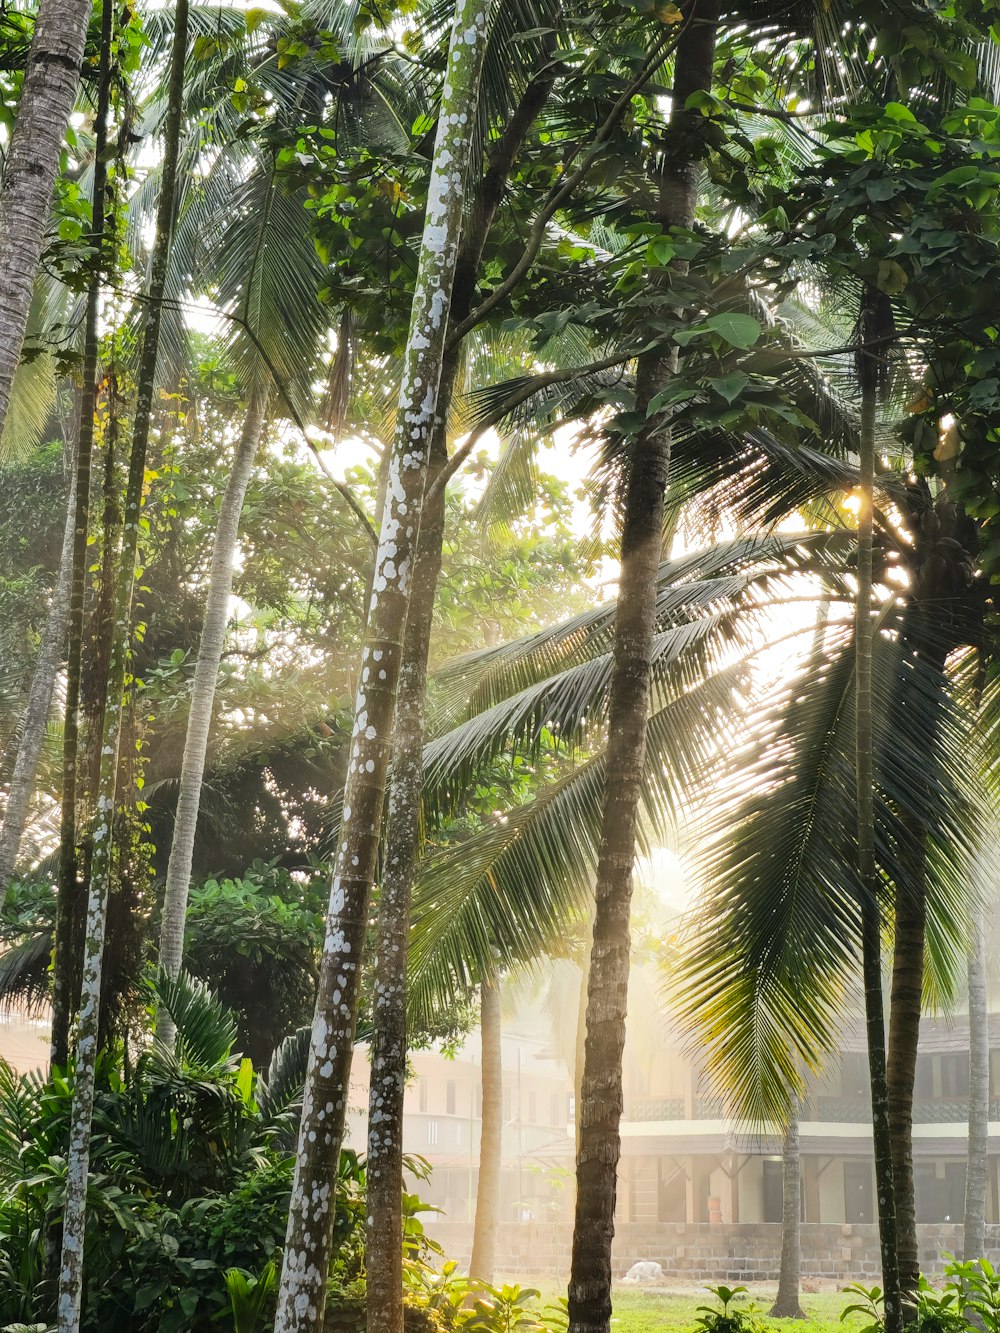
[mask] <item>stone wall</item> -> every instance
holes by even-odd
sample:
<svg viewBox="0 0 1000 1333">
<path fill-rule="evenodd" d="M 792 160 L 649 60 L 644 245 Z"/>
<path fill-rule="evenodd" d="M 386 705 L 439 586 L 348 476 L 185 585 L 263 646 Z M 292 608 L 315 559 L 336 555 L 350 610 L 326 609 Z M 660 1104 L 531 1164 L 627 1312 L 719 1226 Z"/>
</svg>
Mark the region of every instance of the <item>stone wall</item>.
<svg viewBox="0 0 1000 1333">
<path fill-rule="evenodd" d="M 648 1259 L 661 1263 L 666 1277 L 680 1284 L 777 1281 L 782 1233 L 779 1224 L 622 1223 L 617 1226 L 613 1256 L 615 1277 L 621 1277 L 635 1261 Z M 802 1224 L 802 1274 L 804 1285 L 843 1285 L 856 1280 L 874 1284 L 879 1278 L 877 1227 L 872 1224 Z M 567 1277 L 570 1259 L 571 1227 L 563 1223 L 505 1223 L 498 1226 L 497 1271 L 516 1278 Z M 941 1272 L 946 1254 L 961 1254 L 963 1229 L 958 1223 L 921 1224 L 919 1228 L 923 1271 L 929 1276 Z M 433 1220 L 427 1228 L 451 1258 L 467 1264 L 472 1240 L 468 1225 Z M 1000 1226 L 988 1227 L 988 1259 L 1000 1263 Z"/>
</svg>

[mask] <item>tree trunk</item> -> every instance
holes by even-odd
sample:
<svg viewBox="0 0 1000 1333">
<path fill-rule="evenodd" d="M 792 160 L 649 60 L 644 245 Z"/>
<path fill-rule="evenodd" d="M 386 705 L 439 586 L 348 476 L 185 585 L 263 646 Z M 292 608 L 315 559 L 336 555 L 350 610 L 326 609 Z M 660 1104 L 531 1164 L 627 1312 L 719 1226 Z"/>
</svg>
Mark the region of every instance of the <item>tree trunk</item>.
<svg viewBox="0 0 1000 1333">
<path fill-rule="evenodd" d="M 897 1250 L 891 1131 L 889 1121 L 882 980 L 881 927 L 874 839 L 874 758 L 872 698 L 872 558 L 875 433 L 877 377 L 872 362 L 875 354 L 863 347 L 861 361 L 861 408 L 860 453 L 861 502 L 858 541 L 858 585 L 856 615 L 856 777 L 858 864 L 861 896 L 862 957 L 867 1039 L 872 1100 L 873 1136 L 886 1333 L 901 1333 L 902 1315 Z"/>
<path fill-rule="evenodd" d="M 54 187 L 67 124 L 76 97 L 92 0 L 40 0 L 19 105 L 0 190 L 0 433 L 6 421 L 14 373 L 20 358 L 35 277 L 51 214 Z"/>
<path fill-rule="evenodd" d="M 163 299 L 172 232 L 183 101 L 188 22 L 188 0 L 176 0 L 163 161 L 144 333 L 137 377 L 137 395 L 124 512 L 123 542 L 116 589 L 115 619 L 101 757 L 83 957 L 63 1225 L 63 1236 L 57 1312 L 59 1333 L 79 1333 L 82 1310 L 86 1201 L 100 1016 L 101 983 L 107 909 L 112 873 L 119 750 L 127 690 L 127 670 L 139 529 L 157 363 Z"/>
<path fill-rule="evenodd" d="M 461 362 L 461 342 L 449 342 L 443 361 L 423 512 L 406 623 L 388 804 L 389 820 L 385 838 L 384 867 L 379 902 L 368 1145 L 367 1327 L 370 1333 L 402 1333 L 402 1219 L 401 1215 L 403 1094 L 406 1074 L 406 972 L 411 889 L 419 841 L 423 770 L 424 698 L 434 600 L 444 537 L 445 487 L 436 485 L 447 461 L 447 419 Z M 474 298 L 483 250 L 503 199 L 510 172 L 527 134 L 549 96 L 556 76 L 551 47 L 545 46 L 543 60 L 491 154 L 489 165 L 476 191 L 469 227 L 457 255 L 448 329 L 467 318 Z M 384 466 L 380 468 L 380 499 L 384 497 Z"/>
<path fill-rule="evenodd" d="M 665 491 L 670 459 L 670 430 L 656 413 L 635 440 L 630 460 L 622 534 L 621 567 L 610 692 L 604 804 L 595 893 L 595 912 L 588 992 L 585 1057 L 578 1117 L 577 1185 L 569 1294 L 569 1333 L 609 1333 L 611 1312 L 611 1262 L 622 1107 L 622 1067 L 629 972 L 630 922 L 635 837 L 646 743 L 658 567 L 661 559 Z M 700 116 L 684 109 L 688 96 L 711 87 L 718 11 L 717 0 L 702 0 L 685 8 L 685 27 L 676 49 L 670 129 L 666 139 L 679 145 L 677 157 L 667 157 L 659 174 L 659 220 L 666 225 L 688 226 L 693 222 L 700 168 L 690 149 L 700 141 Z M 654 351 L 639 358 L 635 407 L 641 418 L 676 368 L 675 357 Z"/>
<path fill-rule="evenodd" d="M 76 517 L 76 462 L 67 502 L 67 513 L 58 572 L 27 699 L 0 835 L 0 910 L 16 865 L 35 785 L 38 764 L 50 712 L 56 679 L 63 659 L 65 648 L 73 568 L 73 552 Z"/>
<path fill-rule="evenodd" d="M 429 458 L 427 433 L 436 416 L 451 294 L 462 227 L 466 172 L 485 47 L 490 0 L 457 0 L 451 35 L 395 435 L 391 450 L 387 502 L 382 524 L 355 708 L 354 737 L 328 913 L 274 1333 L 318 1333 L 322 1329 L 330 1261 L 335 1191 L 348 1090 L 362 956 L 368 922 L 370 890 L 376 866 L 411 573 Z"/>
<path fill-rule="evenodd" d="M 68 1062 L 70 1021 L 74 1004 L 77 951 L 74 932 L 79 892 L 77 868 L 77 798 L 84 611 L 87 577 L 92 459 L 98 388 L 100 343 L 99 324 L 105 226 L 107 169 L 114 7 L 107 3 L 102 11 L 101 54 L 95 132 L 89 280 L 85 324 L 77 459 L 75 473 L 75 506 L 66 645 L 66 690 L 64 720 L 60 842 L 53 978 L 52 1064 L 63 1069 Z"/>
<path fill-rule="evenodd" d="M 913 1102 L 922 1002 L 926 912 L 924 877 L 927 834 L 915 829 L 913 854 L 914 872 L 911 883 L 896 891 L 895 932 L 887 1061 L 888 1114 L 891 1139 L 896 1218 L 896 1244 L 904 1321 L 915 1317 L 920 1265 L 917 1231 L 912 1139 L 913 1123 Z"/>
<path fill-rule="evenodd" d="M 196 831 L 220 664 L 225 642 L 241 513 L 265 425 L 269 394 L 257 386 L 251 390 L 243 426 L 220 509 L 209 574 L 201 637 L 192 688 L 172 841 L 164 891 L 159 942 L 159 966 L 168 976 L 177 977 L 181 967 L 187 906 Z M 176 1027 L 163 1009 L 157 1011 L 156 1032 L 161 1041 L 172 1046 Z"/>
<path fill-rule="evenodd" d="M 984 1258 L 986 1247 L 986 1208 L 988 1165 L 988 1128 L 990 1095 L 986 936 L 985 919 L 982 911 L 976 911 L 968 963 L 970 1055 L 969 1078 L 969 1125 L 963 1258 L 968 1261 Z"/>
<path fill-rule="evenodd" d="M 425 706 L 428 653 L 445 519 L 444 490 L 429 500 L 421 520 L 403 645 L 379 901 L 377 949 L 374 969 L 373 1030 L 368 1126 L 367 1192 L 368 1222 L 366 1252 L 368 1333 L 402 1333 L 402 1127 L 407 1055 L 407 967 L 412 879 L 420 840 Z M 433 460 L 428 475 L 429 485 L 436 473 Z"/>
<path fill-rule="evenodd" d="M 482 983 L 481 991 L 482 1101 L 479 1170 L 473 1242 L 469 1273 L 472 1282 L 492 1284 L 495 1276 L 496 1239 L 501 1197 L 503 1106 L 500 990 L 496 977 Z"/>
<path fill-rule="evenodd" d="M 797 1100 L 793 1099 L 785 1129 L 783 1146 L 782 1243 L 777 1296 L 770 1313 L 771 1317 L 802 1319 L 806 1317 L 800 1305 L 801 1248 L 800 1241 L 801 1206 L 801 1175 L 800 1136 Z"/>
</svg>

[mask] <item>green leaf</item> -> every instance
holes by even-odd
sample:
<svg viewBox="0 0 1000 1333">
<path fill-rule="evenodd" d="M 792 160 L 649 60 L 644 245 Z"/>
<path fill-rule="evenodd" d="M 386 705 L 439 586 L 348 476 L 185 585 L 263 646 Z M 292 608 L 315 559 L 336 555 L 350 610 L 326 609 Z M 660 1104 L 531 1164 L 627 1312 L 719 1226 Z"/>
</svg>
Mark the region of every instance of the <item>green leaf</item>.
<svg viewBox="0 0 1000 1333">
<path fill-rule="evenodd" d="M 761 324 L 750 315 L 731 312 L 725 312 L 713 316 L 708 319 L 705 327 L 718 334 L 733 346 L 746 350 L 753 346 L 759 339 L 763 330 Z"/>
<path fill-rule="evenodd" d="M 739 397 L 748 383 L 750 377 L 742 371 L 735 371 L 726 376 L 710 379 L 708 382 L 715 391 L 723 397 L 731 404 Z"/>
</svg>

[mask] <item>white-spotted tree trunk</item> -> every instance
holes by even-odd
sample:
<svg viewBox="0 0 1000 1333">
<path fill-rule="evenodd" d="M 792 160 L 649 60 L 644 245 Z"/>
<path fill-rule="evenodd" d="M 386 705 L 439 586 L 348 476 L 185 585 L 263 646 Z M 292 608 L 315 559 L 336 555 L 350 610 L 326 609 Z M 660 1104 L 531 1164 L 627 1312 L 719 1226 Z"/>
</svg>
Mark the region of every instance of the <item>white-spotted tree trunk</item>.
<svg viewBox="0 0 1000 1333">
<path fill-rule="evenodd" d="M 72 576 L 76 505 L 76 465 L 70 490 L 58 572 L 27 699 L 0 832 L 0 908 L 15 869 L 34 791 L 38 765 L 52 703 L 56 679 L 65 653 Z"/>
<path fill-rule="evenodd" d="M 51 213 L 54 187 L 67 124 L 76 97 L 92 0 L 40 0 L 14 129 L 0 187 L 0 433 L 6 420 L 13 378 L 20 357 L 35 277 Z"/>
<path fill-rule="evenodd" d="M 491 0 L 457 0 L 451 33 L 400 398 L 355 707 L 355 723 L 328 913 L 275 1326 L 276 1333 L 318 1333 L 322 1329 L 331 1252 L 334 1199 L 350 1074 L 362 956 L 381 827 L 411 574 L 429 459 L 429 429 L 435 418 L 447 333 L 447 320 L 461 234 L 467 170 Z"/>
<path fill-rule="evenodd" d="M 219 513 L 209 574 L 201 636 L 192 689 L 172 842 L 164 891 L 159 943 L 159 967 L 173 978 L 181 968 L 186 914 L 195 839 L 220 664 L 225 643 L 241 514 L 266 421 L 268 393 L 258 386 L 252 390 Z M 172 1043 L 176 1029 L 163 1009 L 157 1013 L 157 1034 L 164 1043 Z"/>
<path fill-rule="evenodd" d="M 101 991 L 107 908 L 113 870 L 113 845 L 121 731 L 127 700 L 127 676 L 140 519 L 156 377 L 162 309 L 173 222 L 184 88 L 184 70 L 187 48 L 188 0 L 176 0 L 162 171 L 147 301 L 147 312 L 137 377 L 137 394 L 125 500 L 122 549 L 115 589 L 114 620 L 93 837 L 93 850 L 83 946 L 81 995 L 78 1015 L 57 1308 L 57 1333 L 79 1333 L 82 1313 L 86 1205 L 100 1020 Z"/>
</svg>

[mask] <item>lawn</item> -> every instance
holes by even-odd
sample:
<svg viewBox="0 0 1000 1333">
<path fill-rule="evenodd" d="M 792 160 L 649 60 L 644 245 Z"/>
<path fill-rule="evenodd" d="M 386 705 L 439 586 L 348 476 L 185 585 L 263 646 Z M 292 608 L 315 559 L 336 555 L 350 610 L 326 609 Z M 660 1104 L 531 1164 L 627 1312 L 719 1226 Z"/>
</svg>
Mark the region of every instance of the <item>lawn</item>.
<svg viewBox="0 0 1000 1333">
<path fill-rule="evenodd" d="M 624 1289 L 617 1285 L 614 1294 L 613 1333 L 690 1333 L 698 1317 L 697 1306 L 718 1304 L 708 1291 L 676 1291 L 649 1289 Z M 856 1315 L 841 1325 L 840 1314 L 851 1299 L 839 1292 L 803 1295 L 802 1304 L 807 1316 L 806 1321 L 773 1320 L 765 1317 L 774 1297 L 774 1288 L 757 1288 L 740 1305 L 741 1310 L 750 1307 L 770 1333 L 844 1333 L 862 1326 L 864 1321 Z"/>
<path fill-rule="evenodd" d="M 698 1307 L 704 1305 L 717 1306 L 718 1302 L 705 1287 L 684 1288 L 626 1287 L 616 1284 L 613 1295 L 612 1333 L 692 1333 L 699 1315 Z M 867 1322 L 857 1314 L 841 1323 L 840 1314 L 855 1298 L 838 1291 L 802 1295 L 801 1302 L 807 1317 L 803 1322 L 768 1318 L 766 1314 L 773 1302 L 776 1288 L 772 1285 L 755 1285 L 748 1295 L 739 1297 L 736 1308 L 752 1314 L 761 1333 L 856 1333 Z M 543 1305 L 553 1305 L 565 1296 L 565 1289 L 557 1289 L 549 1282 L 538 1283 Z M 532 1287 L 537 1285 L 530 1279 L 520 1279 L 521 1286 Z M 518 1282 L 517 1278 L 504 1274 L 505 1281 Z"/>
</svg>

